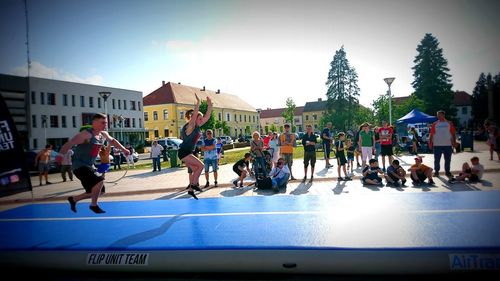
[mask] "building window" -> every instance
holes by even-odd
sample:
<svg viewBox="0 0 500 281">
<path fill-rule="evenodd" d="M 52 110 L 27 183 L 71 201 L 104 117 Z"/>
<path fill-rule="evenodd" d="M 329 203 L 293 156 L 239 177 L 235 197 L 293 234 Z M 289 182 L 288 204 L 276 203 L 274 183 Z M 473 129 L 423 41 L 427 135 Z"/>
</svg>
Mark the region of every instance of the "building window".
<svg viewBox="0 0 500 281">
<path fill-rule="evenodd" d="M 309 115 L 305 115 L 305 120 L 308 121 L 309 119 Z"/>
<path fill-rule="evenodd" d="M 101 99 L 99 96 L 97 99 L 97 104 L 98 108 L 101 108 Z"/>
<path fill-rule="evenodd" d="M 131 110 L 136 110 L 136 105 L 135 101 L 130 101 L 130 106 Z"/>
<path fill-rule="evenodd" d="M 56 105 L 56 100 L 55 93 L 47 93 L 47 104 L 50 105 Z"/>
<path fill-rule="evenodd" d="M 132 118 L 132 127 L 135 128 L 136 126 L 136 119 L 134 118 Z"/>
<path fill-rule="evenodd" d="M 67 94 L 63 94 L 63 106 L 68 106 L 68 95 Z"/>
<path fill-rule="evenodd" d="M 149 131 L 146 131 L 145 134 L 145 138 L 148 139 L 149 139 Z"/>
<path fill-rule="evenodd" d="M 76 116 L 72 116 L 72 122 L 73 128 L 76 128 L 77 127 L 76 120 Z"/>
<path fill-rule="evenodd" d="M 61 116 L 61 124 L 62 128 L 66 128 L 67 127 L 66 120 L 66 116 Z"/>
<path fill-rule="evenodd" d="M 244 115 L 244 122 L 247 122 L 247 115 Z"/>
<path fill-rule="evenodd" d="M 45 115 L 41 115 L 41 124 L 43 128 L 46 128 L 47 126 L 47 121 L 48 117 Z"/>
<path fill-rule="evenodd" d="M 253 123 L 257 122 L 256 121 L 256 119 L 254 115 L 253 117 Z"/>
<path fill-rule="evenodd" d="M 115 99 L 112 99 L 112 109 L 116 109 L 115 103 Z"/>
<path fill-rule="evenodd" d="M 219 112 L 218 115 L 218 120 L 221 121 L 222 121 L 222 112 Z"/>
<path fill-rule="evenodd" d="M 37 149 L 38 147 L 38 143 L 36 138 L 34 139 L 33 140 L 33 149 Z"/>
<path fill-rule="evenodd" d="M 127 110 L 127 107 L 126 100 L 123 100 L 123 109 L 126 110 Z"/>
<path fill-rule="evenodd" d="M 84 96 L 80 96 L 80 107 L 85 107 L 85 97 Z"/>
<path fill-rule="evenodd" d="M 144 112 L 144 120 L 147 121 L 149 120 L 148 116 L 148 112 Z"/>
<path fill-rule="evenodd" d="M 89 97 L 89 107 L 92 108 L 94 107 L 94 101 L 93 97 Z"/>
<path fill-rule="evenodd" d="M 180 111 L 180 118 L 181 120 L 184 119 L 184 112 L 182 111 Z"/>
<path fill-rule="evenodd" d="M 31 93 L 31 104 L 36 104 L 36 93 L 37 92 L 33 91 Z"/>
<path fill-rule="evenodd" d="M 138 120 L 139 129 L 140 128 L 142 128 L 142 121 L 140 117 Z"/>
<path fill-rule="evenodd" d="M 40 104 L 43 104 L 41 105 L 45 104 L 45 94 L 46 93 L 42 92 L 40 94 Z"/>
<path fill-rule="evenodd" d="M 242 115 L 240 113 L 239 118 L 239 122 L 242 122 Z"/>
<path fill-rule="evenodd" d="M 230 122 L 230 113 L 226 113 L 226 122 Z"/>
<path fill-rule="evenodd" d="M 157 111 L 153 111 L 153 120 L 158 120 L 158 115 Z"/>
<path fill-rule="evenodd" d="M 463 108 L 462 106 L 462 114 L 465 115 L 466 115 L 468 111 L 467 109 L 468 108 L 464 106 Z"/>
<path fill-rule="evenodd" d="M 164 135 L 165 137 L 169 137 L 169 130 L 168 129 L 164 129 Z"/>
<path fill-rule="evenodd" d="M 316 121 L 317 119 L 317 115 L 315 114 L 313 114 L 313 120 Z"/>
<path fill-rule="evenodd" d="M 126 128 L 130 128 L 131 126 L 130 118 L 125 118 L 124 121 L 124 127 Z"/>
<path fill-rule="evenodd" d="M 58 116 L 56 115 L 51 115 L 50 118 L 50 127 L 53 128 L 57 128 L 59 127 Z"/>
<path fill-rule="evenodd" d="M 37 128 L 37 117 L 36 115 L 32 115 L 32 128 Z"/>
<path fill-rule="evenodd" d="M 138 109 L 140 112 L 141 108 L 141 102 L 137 102 Z"/>
<path fill-rule="evenodd" d="M 234 114 L 234 121 L 237 122 L 237 114 Z"/>
<path fill-rule="evenodd" d="M 168 118 L 168 110 L 164 109 L 166 110 L 163 110 L 163 120 L 167 120 Z"/>
<path fill-rule="evenodd" d="M 72 95 L 72 106 L 75 107 L 76 105 L 76 99 L 75 95 Z"/>
<path fill-rule="evenodd" d="M 154 130 L 154 137 L 156 138 L 160 137 L 159 136 L 158 130 Z"/>
<path fill-rule="evenodd" d="M 118 100 L 118 109 L 121 109 L 121 100 Z"/>
</svg>

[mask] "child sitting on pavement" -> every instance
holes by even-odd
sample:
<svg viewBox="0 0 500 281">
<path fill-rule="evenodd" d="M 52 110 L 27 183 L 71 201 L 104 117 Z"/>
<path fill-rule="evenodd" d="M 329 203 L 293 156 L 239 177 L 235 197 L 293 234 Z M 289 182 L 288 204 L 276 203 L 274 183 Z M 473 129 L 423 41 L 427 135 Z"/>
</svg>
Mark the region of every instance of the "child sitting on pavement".
<svg viewBox="0 0 500 281">
<path fill-rule="evenodd" d="M 394 186 L 395 187 L 399 187 L 399 182 L 401 179 L 401 185 L 405 186 L 406 180 L 406 173 L 402 167 L 401 167 L 399 162 L 396 158 L 387 169 L 387 174 L 385 177 L 388 183 Z"/>
<path fill-rule="evenodd" d="M 370 159 L 369 161 L 369 165 L 365 167 L 362 171 L 363 176 L 362 180 L 363 184 L 374 185 L 381 185 L 382 183 L 382 178 L 378 176 L 378 172 L 380 174 L 384 174 L 384 172 L 380 169 L 378 165 L 378 161 L 375 159 Z"/>
<path fill-rule="evenodd" d="M 468 178 L 470 182 L 477 182 L 481 180 L 484 172 L 484 168 L 482 164 L 479 163 L 479 159 L 476 155 L 470 159 L 472 166 L 471 168 L 467 162 L 463 163 L 462 170 L 458 177 L 455 178 L 455 180 L 462 181 Z"/>
<path fill-rule="evenodd" d="M 407 170 L 411 172 L 410 177 L 415 185 L 420 185 L 420 184 L 425 182 L 425 179 L 428 179 L 428 183 L 431 185 L 435 184 L 432 178 L 432 175 L 433 169 L 429 167 L 422 163 L 423 159 L 419 156 L 415 158 L 415 164 L 414 164 Z"/>
</svg>

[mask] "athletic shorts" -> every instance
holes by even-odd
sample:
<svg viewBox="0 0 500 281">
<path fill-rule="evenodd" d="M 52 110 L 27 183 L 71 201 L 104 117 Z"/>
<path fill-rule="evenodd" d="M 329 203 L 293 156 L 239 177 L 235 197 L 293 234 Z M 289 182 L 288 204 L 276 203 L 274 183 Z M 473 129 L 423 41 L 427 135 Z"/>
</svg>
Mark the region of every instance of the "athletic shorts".
<svg viewBox="0 0 500 281">
<path fill-rule="evenodd" d="M 390 145 L 381 145 L 381 155 L 384 156 L 392 156 L 393 154 L 393 149 L 392 145 L 388 144 Z"/>
<path fill-rule="evenodd" d="M 307 167 L 309 164 L 310 162 L 311 167 L 315 168 L 316 156 L 316 152 L 314 151 L 304 151 L 304 165 Z"/>
<path fill-rule="evenodd" d="M 343 151 L 339 151 L 341 152 L 336 153 L 337 162 L 339 166 L 345 165 L 347 162 L 347 158 L 346 160 L 345 153 Z"/>
<path fill-rule="evenodd" d="M 87 193 L 91 193 L 93 187 L 98 183 L 104 180 L 104 178 L 93 168 L 84 166 L 76 169 L 73 172 L 76 177 L 81 181 L 82 185 Z M 104 187 L 103 185 L 102 192 L 106 191 L 105 190 Z"/>
<path fill-rule="evenodd" d="M 179 149 L 178 152 L 178 158 L 181 160 L 190 154 L 193 154 L 193 151 L 183 150 L 185 149 Z"/>
</svg>

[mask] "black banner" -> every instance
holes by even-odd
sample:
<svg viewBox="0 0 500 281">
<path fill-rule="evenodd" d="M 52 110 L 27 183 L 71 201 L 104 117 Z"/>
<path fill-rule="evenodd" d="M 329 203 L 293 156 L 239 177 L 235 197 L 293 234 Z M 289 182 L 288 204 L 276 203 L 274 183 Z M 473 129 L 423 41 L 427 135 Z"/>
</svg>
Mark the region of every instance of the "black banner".
<svg viewBox="0 0 500 281">
<path fill-rule="evenodd" d="M 27 171 L 22 145 L 15 124 L 4 100 L 0 93 L 0 175 L 0 197 L 26 191 L 32 190 L 32 187 L 28 170 Z"/>
</svg>

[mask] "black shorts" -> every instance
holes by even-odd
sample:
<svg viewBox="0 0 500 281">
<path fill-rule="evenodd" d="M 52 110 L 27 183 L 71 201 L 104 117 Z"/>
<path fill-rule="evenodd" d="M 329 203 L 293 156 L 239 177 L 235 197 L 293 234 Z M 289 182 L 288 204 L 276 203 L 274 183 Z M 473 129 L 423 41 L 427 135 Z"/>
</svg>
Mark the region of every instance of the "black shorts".
<svg viewBox="0 0 500 281">
<path fill-rule="evenodd" d="M 392 156 L 393 154 L 393 149 L 392 145 L 388 144 L 390 145 L 381 145 L 381 155 L 384 156 Z"/>
<path fill-rule="evenodd" d="M 233 167 L 233 171 L 239 176 L 241 176 L 242 172 L 239 168 L 238 170 L 238 167 Z"/>
<path fill-rule="evenodd" d="M 75 169 L 73 172 L 76 177 L 81 181 L 82 185 L 87 193 L 91 193 L 93 187 L 98 183 L 104 180 L 104 178 L 94 169 L 90 167 L 82 167 Z M 105 190 L 103 185 L 103 187 L 101 191 L 102 192 L 106 191 Z"/>
<path fill-rule="evenodd" d="M 347 163 L 347 159 L 346 159 L 344 151 L 339 151 L 341 152 L 336 153 L 337 162 L 339 166 L 345 165 Z"/>
<path fill-rule="evenodd" d="M 416 180 L 422 181 L 426 181 L 424 180 L 428 178 L 427 177 L 422 171 L 418 170 L 416 171 L 417 179 L 414 178 L 412 174 L 410 174 L 410 176 L 413 181 L 418 181 Z"/>
<path fill-rule="evenodd" d="M 181 148 L 181 149 L 178 150 L 178 158 L 181 160 L 190 154 L 193 154 L 193 151 L 186 150 Z"/>
</svg>

